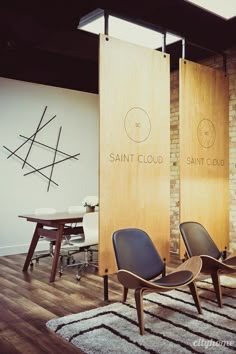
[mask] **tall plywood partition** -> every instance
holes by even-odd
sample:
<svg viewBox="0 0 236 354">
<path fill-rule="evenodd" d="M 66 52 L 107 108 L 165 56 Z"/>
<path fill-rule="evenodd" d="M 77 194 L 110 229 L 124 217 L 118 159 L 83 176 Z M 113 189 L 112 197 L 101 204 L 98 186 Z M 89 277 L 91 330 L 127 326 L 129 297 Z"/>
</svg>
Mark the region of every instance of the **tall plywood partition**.
<svg viewBox="0 0 236 354">
<path fill-rule="evenodd" d="M 163 53 L 120 41 L 111 37 L 100 35 L 99 76 L 100 118 L 100 189 L 99 194 L 100 208 L 99 271 L 101 275 L 113 273 L 117 271 L 112 243 L 112 235 L 115 230 L 132 227 L 143 229 L 150 235 L 162 257 L 168 258 L 169 250 L 169 159 L 170 147 L 169 128 L 170 124 L 169 71 L 169 56 Z"/>
<path fill-rule="evenodd" d="M 180 137 L 180 222 L 189 221 L 198 221 L 207 229 L 220 249 L 222 249 L 229 244 L 229 147 L 228 98 L 228 79 L 225 73 L 208 67 L 185 60 L 180 60 L 180 127 L 179 131 Z M 183 243 L 181 241 L 180 254 L 183 258 L 184 250 Z"/>
</svg>

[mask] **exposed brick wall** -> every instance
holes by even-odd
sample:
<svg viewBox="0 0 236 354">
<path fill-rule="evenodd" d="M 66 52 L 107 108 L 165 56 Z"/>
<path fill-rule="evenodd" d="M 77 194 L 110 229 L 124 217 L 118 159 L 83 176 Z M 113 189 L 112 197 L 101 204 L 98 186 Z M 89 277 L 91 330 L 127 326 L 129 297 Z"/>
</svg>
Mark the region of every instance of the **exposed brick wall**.
<svg viewBox="0 0 236 354">
<path fill-rule="evenodd" d="M 180 193 L 179 184 L 179 117 L 179 71 L 171 72 L 171 120 L 170 124 L 171 134 L 171 147 L 170 151 L 171 171 L 171 182 L 170 191 L 171 195 L 170 214 L 170 228 L 171 232 L 170 239 L 170 249 L 171 253 L 179 253 L 179 232 L 178 228 L 179 222 L 179 197 Z M 229 161 L 230 169 L 229 173 L 230 203 L 229 207 L 230 211 L 229 219 L 230 225 L 230 251 L 236 250 L 236 47 L 235 47 L 225 51 L 227 59 L 226 62 L 227 73 L 229 76 Z M 200 62 L 201 64 L 222 70 L 224 69 L 224 63 L 222 55 L 217 55 Z"/>
</svg>

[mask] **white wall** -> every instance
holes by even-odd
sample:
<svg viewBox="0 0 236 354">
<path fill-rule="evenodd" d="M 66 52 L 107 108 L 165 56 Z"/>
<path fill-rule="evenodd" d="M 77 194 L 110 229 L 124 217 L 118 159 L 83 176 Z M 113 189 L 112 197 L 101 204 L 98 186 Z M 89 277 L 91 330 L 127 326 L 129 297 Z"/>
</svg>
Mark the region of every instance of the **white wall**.
<svg viewBox="0 0 236 354">
<path fill-rule="evenodd" d="M 0 78 L 0 201 L 1 205 L 0 218 L 0 255 L 6 255 L 27 252 L 35 225 L 17 216 L 26 213 L 33 213 L 36 208 L 43 207 L 53 207 L 60 211 L 66 210 L 68 206 L 80 204 L 85 195 L 93 195 L 98 194 L 98 95 L 35 84 Z M 15 157 L 6 158 L 10 155 L 3 145 L 13 151 L 25 141 L 19 135 L 21 134 L 30 137 L 36 130 L 46 105 L 47 107 L 41 126 L 56 114 L 56 118 L 37 134 L 36 140 L 55 148 L 60 127 L 62 128 L 58 149 L 71 155 L 80 153 L 78 161 L 70 159 L 54 166 L 52 178 L 59 186 L 51 185 L 47 192 L 48 180 L 36 173 L 24 177 L 25 173 L 33 170 L 27 166 L 22 169 L 23 162 Z M 34 144 L 27 160 L 31 164 L 37 169 L 53 162 L 54 151 Z M 16 152 L 19 156 L 25 159 L 30 144 L 28 143 Z M 50 176 L 51 167 L 41 171 L 46 175 Z M 56 161 L 66 157 L 58 154 Z"/>
</svg>

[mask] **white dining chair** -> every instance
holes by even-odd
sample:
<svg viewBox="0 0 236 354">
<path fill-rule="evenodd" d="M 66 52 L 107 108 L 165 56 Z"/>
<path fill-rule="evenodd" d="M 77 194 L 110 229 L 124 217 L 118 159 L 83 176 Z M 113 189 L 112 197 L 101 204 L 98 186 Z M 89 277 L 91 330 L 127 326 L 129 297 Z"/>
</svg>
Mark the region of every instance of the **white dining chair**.
<svg viewBox="0 0 236 354">
<path fill-rule="evenodd" d="M 78 239 L 73 241 L 73 244 L 78 247 L 83 254 L 84 254 L 84 258 L 76 263 L 68 265 L 71 266 L 78 266 L 78 271 L 76 277 L 77 280 L 80 280 L 81 276 L 80 277 L 80 272 L 89 266 L 93 267 L 98 268 L 98 264 L 97 260 L 94 260 L 94 253 L 98 253 L 97 247 L 93 247 L 98 245 L 99 241 L 99 212 L 92 212 L 90 213 L 85 213 L 83 219 L 82 223 L 84 232 L 84 239 Z"/>
<path fill-rule="evenodd" d="M 85 207 L 82 205 L 76 205 L 72 206 L 69 206 L 68 208 L 68 212 L 72 214 L 75 213 L 86 213 L 86 207 Z M 71 235 L 72 238 L 75 239 L 79 238 L 80 239 L 82 233 L 83 236 L 83 231 L 82 226 L 83 228 L 82 222 L 79 222 L 69 225 L 73 227 L 77 227 L 81 226 L 81 230 L 81 234 L 74 235 Z"/>
<path fill-rule="evenodd" d="M 60 255 L 59 276 L 62 276 L 65 267 L 71 265 L 75 264 L 75 260 L 73 256 L 75 254 L 80 252 L 80 249 L 75 242 L 77 240 L 83 240 L 84 238 L 83 226 L 82 222 L 75 222 L 77 223 L 67 224 L 66 223 L 65 227 L 76 227 L 76 228 L 80 227 L 81 231 L 78 233 L 64 236 L 61 246 Z M 84 206 L 80 205 L 74 205 L 68 207 L 68 213 L 84 213 L 86 212 L 86 208 Z"/>
</svg>

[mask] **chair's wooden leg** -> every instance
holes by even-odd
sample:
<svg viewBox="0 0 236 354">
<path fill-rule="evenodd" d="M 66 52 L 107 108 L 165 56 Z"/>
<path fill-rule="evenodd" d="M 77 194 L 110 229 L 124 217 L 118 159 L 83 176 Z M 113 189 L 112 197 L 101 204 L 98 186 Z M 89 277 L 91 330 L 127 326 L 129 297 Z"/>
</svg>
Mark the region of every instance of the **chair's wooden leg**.
<svg viewBox="0 0 236 354">
<path fill-rule="evenodd" d="M 216 296 L 218 303 L 219 307 L 223 307 L 222 300 L 222 295 L 220 283 L 220 280 L 218 272 L 216 271 L 217 272 L 212 272 L 211 275 L 212 280 L 216 295 Z"/>
<path fill-rule="evenodd" d="M 128 290 L 128 288 L 124 287 L 123 288 L 123 293 L 122 302 L 126 302 L 127 298 Z"/>
<path fill-rule="evenodd" d="M 202 314 L 202 310 L 199 297 L 197 289 L 195 282 L 191 282 L 189 285 L 190 290 L 196 306 L 199 314 Z"/>
<path fill-rule="evenodd" d="M 135 298 L 137 314 L 138 318 L 140 333 L 142 336 L 144 333 L 144 321 L 143 304 L 143 289 L 141 288 L 137 288 L 139 289 L 135 289 Z"/>
</svg>

